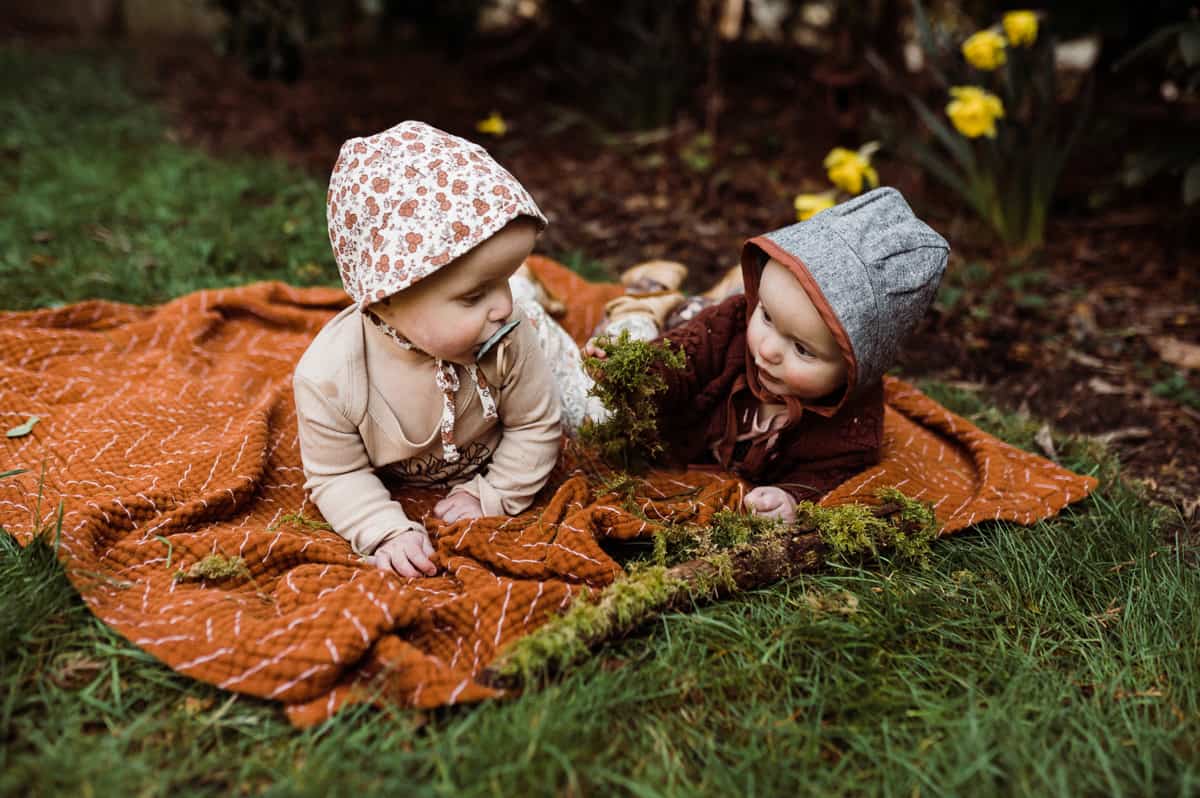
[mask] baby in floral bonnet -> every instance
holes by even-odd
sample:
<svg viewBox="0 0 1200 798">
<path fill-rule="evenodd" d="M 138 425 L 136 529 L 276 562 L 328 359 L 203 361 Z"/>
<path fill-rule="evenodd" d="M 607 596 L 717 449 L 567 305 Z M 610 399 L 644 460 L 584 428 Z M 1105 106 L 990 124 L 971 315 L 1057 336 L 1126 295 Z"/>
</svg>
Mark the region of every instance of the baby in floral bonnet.
<svg viewBox="0 0 1200 798">
<path fill-rule="evenodd" d="M 448 522 L 488 515 L 513 515 L 525 509 L 548 478 L 560 451 L 565 395 L 571 423 L 578 425 L 588 386 L 577 350 L 563 330 L 534 302 L 514 302 L 510 279 L 531 252 L 546 219 L 524 187 L 479 146 L 419 122 L 407 121 L 381 133 L 345 141 L 333 169 L 326 201 L 330 238 L 344 287 L 354 301 L 320 331 L 295 368 L 294 386 L 305 487 L 331 527 L 377 566 L 407 577 L 435 574 L 432 545 L 424 525 L 393 500 L 384 480 L 451 488 L 432 513 Z"/>
</svg>

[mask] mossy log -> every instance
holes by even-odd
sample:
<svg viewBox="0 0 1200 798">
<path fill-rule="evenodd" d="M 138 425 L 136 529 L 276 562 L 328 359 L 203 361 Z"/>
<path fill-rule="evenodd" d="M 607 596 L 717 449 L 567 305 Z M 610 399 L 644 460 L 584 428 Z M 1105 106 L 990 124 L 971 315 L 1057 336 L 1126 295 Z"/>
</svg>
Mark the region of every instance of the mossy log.
<svg viewBox="0 0 1200 798">
<path fill-rule="evenodd" d="M 938 528 L 930 509 L 896 492 L 888 492 L 879 506 L 849 505 L 838 508 L 820 508 L 804 502 L 797 524 L 729 549 L 667 567 L 647 567 L 632 571 L 598 594 L 578 599 L 564 614 L 547 622 L 543 627 L 509 645 L 480 678 L 491 685 L 511 687 L 563 670 L 602 644 L 628 636 L 647 621 L 664 612 L 692 608 L 703 603 L 819 570 L 837 552 L 877 553 L 880 544 L 907 537 L 921 540 L 926 551 Z M 872 538 L 854 550 L 845 543 L 847 526 L 861 530 L 865 523 Z"/>
</svg>

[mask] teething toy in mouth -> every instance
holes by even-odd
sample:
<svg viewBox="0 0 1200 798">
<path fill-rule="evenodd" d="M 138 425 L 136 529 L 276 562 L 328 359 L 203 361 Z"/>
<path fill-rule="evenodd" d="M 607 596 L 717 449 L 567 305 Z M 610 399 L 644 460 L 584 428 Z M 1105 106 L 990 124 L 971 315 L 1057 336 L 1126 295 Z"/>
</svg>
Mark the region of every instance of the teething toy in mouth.
<svg viewBox="0 0 1200 798">
<path fill-rule="evenodd" d="M 509 333 L 520 323 L 520 319 L 514 319 L 509 321 L 503 325 L 481 345 L 475 359 L 477 362 L 483 359 L 489 351 L 493 348 Z"/>
</svg>

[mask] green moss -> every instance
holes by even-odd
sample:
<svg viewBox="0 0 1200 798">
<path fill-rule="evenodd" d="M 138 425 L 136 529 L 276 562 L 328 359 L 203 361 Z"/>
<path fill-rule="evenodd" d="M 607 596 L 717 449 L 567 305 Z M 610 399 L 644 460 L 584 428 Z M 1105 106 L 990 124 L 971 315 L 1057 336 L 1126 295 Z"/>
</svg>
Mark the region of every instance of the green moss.
<svg viewBox="0 0 1200 798">
<path fill-rule="evenodd" d="M 201 559 L 185 572 L 181 570 L 176 572 L 174 579 L 179 582 L 192 582 L 208 580 L 213 581 L 251 579 L 251 574 L 244 561 L 241 557 L 228 557 L 222 554 L 211 554 Z"/>
<path fill-rule="evenodd" d="M 762 516 L 727 509 L 723 509 L 715 513 L 707 530 L 710 547 L 717 550 L 729 549 L 765 537 L 776 536 L 786 527 L 782 522 Z"/>
<path fill-rule="evenodd" d="M 519 678 L 524 682 L 542 673 L 558 670 L 585 656 L 591 644 L 603 638 L 615 629 L 633 626 L 670 602 L 688 586 L 683 581 L 669 577 L 666 567 L 648 566 L 621 577 L 599 595 L 589 594 L 575 601 L 566 613 L 550 621 L 535 632 L 515 641 L 504 650 L 492 667 L 492 671 L 504 678 Z"/>
<path fill-rule="evenodd" d="M 880 489 L 876 494 L 887 507 L 895 507 L 895 527 L 891 543 L 900 559 L 905 561 L 917 563 L 924 567 L 928 565 L 933 540 L 937 538 L 941 528 L 930 504 L 909 497 L 896 488 L 886 487 Z"/>
<path fill-rule="evenodd" d="M 703 530 L 689 525 L 666 525 L 659 529 L 654 536 L 653 562 L 657 565 L 667 567 L 696 558 L 701 555 Z"/>
<path fill-rule="evenodd" d="M 607 355 L 604 359 L 592 357 L 585 358 L 584 365 L 596 381 L 591 394 L 599 398 L 612 415 L 602 423 L 585 422 L 579 435 L 585 444 L 595 447 L 604 460 L 622 469 L 642 468 L 662 451 L 652 398 L 666 390 L 666 384 L 655 368 L 660 366 L 672 369 L 683 369 L 686 365 L 686 358 L 681 348 L 674 348 L 668 343 L 654 343 L 630 339 L 628 331 L 623 331 L 617 339 L 602 338 L 597 342 Z"/>
<path fill-rule="evenodd" d="M 703 572 L 695 579 L 689 583 L 689 589 L 692 596 L 696 598 L 707 597 L 714 597 L 723 591 L 732 591 L 737 589 L 732 554 L 726 550 L 708 555 L 702 559 L 712 567 L 711 572 Z"/>
<path fill-rule="evenodd" d="M 749 562 L 774 562 L 788 556 L 787 542 L 792 535 L 813 532 L 831 549 L 831 557 L 860 560 L 878 556 L 882 550 L 890 550 L 897 561 L 927 566 L 932 542 L 940 529 L 931 507 L 890 487 L 876 492 L 881 506 L 849 505 L 828 508 L 801 501 L 795 525 L 725 508 L 715 513 L 707 526 L 664 525 L 655 532 L 652 561 L 631 563 L 626 574 L 597 596 L 578 599 L 564 615 L 554 618 L 533 633 L 513 642 L 497 659 L 491 670 L 503 679 L 527 681 L 546 672 L 557 671 L 586 656 L 591 647 L 613 636 L 616 631 L 628 630 L 686 595 L 694 600 L 706 600 L 738 590 L 734 556 Z M 800 565 L 811 570 L 823 565 L 818 554 L 811 550 Z M 669 569 L 686 562 L 696 566 L 685 568 L 686 580 Z"/>
<path fill-rule="evenodd" d="M 882 509 L 889 512 L 882 518 L 869 506 L 852 504 L 826 508 L 809 502 L 801 502 L 797 510 L 800 525 L 813 527 L 823 542 L 829 545 L 835 555 L 843 559 L 859 559 L 878 556 L 881 550 L 891 549 L 898 560 L 924 566 L 928 564 L 932 541 L 938 536 L 939 527 L 931 507 L 907 496 L 895 488 L 883 488 L 876 494 L 883 504 Z"/>
<path fill-rule="evenodd" d="M 274 531 L 285 524 L 293 524 L 310 529 L 332 530 L 332 526 L 326 522 L 305 516 L 302 510 L 292 513 L 287 513 L 282 515 L 276 520 L 268 526 L 267 531 Z"/>
</svg>

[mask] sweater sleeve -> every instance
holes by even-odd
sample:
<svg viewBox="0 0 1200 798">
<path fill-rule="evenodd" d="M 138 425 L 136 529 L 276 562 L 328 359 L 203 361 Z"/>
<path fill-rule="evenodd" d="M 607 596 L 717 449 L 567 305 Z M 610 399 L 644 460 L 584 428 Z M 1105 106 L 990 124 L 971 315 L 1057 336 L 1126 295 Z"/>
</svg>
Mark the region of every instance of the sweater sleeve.
<svg viewBox="0 0 1200 798">
<path fill-rule="evenodd" d="M 392 500 L 388 490 L 376 474 L 356 425 L 308 379 L 296 374 L 294 385 L 301 457 L 306 479 L 305 486 L 324 517 L 337 533 L 348 540 L 356 551 L 365 555 L 371 554 L 382 544 L 411 529 L 425 530 L 422 524 L 408 518 L 400 504 Z"/>
<path fill-rule="evenodd" d="M 529 507 L 536 493 L 545 485 L 557 461 L 562 439 L 561 403 L 552 372 L 530 325 L 524 323 L 519 330 L 518 346 L 510 348 L 502 355 L 515 358 L 513 366 L 505 371 L 497 408 L 502 427 L 501 437 L 485 471 L 453 489 L 451 493 L 465 492 L 478 499 L 485 515 L 514 515 Z"/>
<path fill-rule="evenodd" d="M 687 361 L 685 369 L 677 370 L 656 364 L 655 371 L 665 382 L 666 390 L 653 398 L 660 418 L 685 414 L 692 409 L 693 398 L 708 387 L 735 362 L 742 363 L 742 353 L 729 351 L 739 332 L 745 328 L 745 296 L 737 295 L 701 311 L 691 321 L 670 330 L 658 338 L 658 342 L 668 342 L 683 350 Z"/>
</svg>

